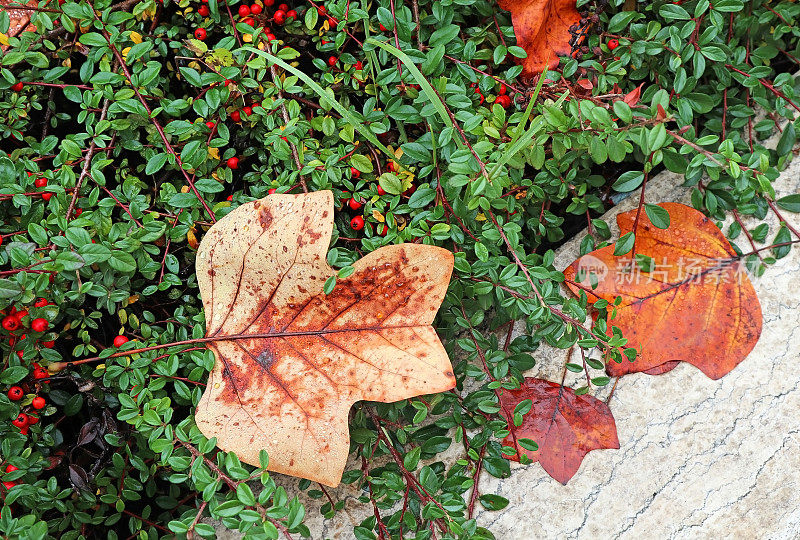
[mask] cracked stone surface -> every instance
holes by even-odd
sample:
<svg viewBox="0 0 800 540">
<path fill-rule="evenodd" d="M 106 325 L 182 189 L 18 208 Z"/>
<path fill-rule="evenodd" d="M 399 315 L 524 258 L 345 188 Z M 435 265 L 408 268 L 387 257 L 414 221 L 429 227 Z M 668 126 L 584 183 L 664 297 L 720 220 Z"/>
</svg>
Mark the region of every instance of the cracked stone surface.
<svg viewBox="0 0 800 540">
<path fill-rule="evenodd" d="M 563 538 L 749 538 L 796 539 L 800 527 L 800 423 L 800 252 L 797 247 L 753 282 L 762 306 L 764 322 L 761 338 L 752 353 L 728 375 L 714 382 L 686 362 L 661 377 L 635 373 L 621 378 L 609 403 L 618 427 L 620 449 L 589 452 L 576 476 L 565 487 L 548 477 L 537 463 L 529 466 L 512 465 L 512 475 L 503 481 L 484 474 L 479 482 L 481 493 L 496 493 L 509 499 L 510 505 L 502 512 L 477 511 L 476 518 L 500 539 Z M 352 539 L 352 529 L 372 512 L 368 505 L 357 501 L 360 492 L 347 485 L 329 491 L 334 500 L 345 500 L 345 508 L 331 520 L 324 520 L 318 510 L 322 502 L 302 498 L 307 507 L 306 522 L 314 539 Z M 688 203 L 689 190 L 680 186 L 683 178 L 664 172 L 647 183 L 648 202 L 674 201 Z M 567 352 L 544 346 L 533 354 L 539 363 L 528 375 L 558 381 Z M 800 192 L 800 159 L 795 159 L 775 183 L 777 197 Z M 561 270 L 576 258 L 582 233 L 558 250 L 555 265 Z M 604 216 L 616 236 L 614 215 L 635 207 L 639 197 L 629 197 Z M 293 497 L 298 480 L 274 475 Z M 770 241 L 778 230 L 778 220 L 769 215 Z M 784 213 L 795 228 L 800 228 L 800 216 Z M 743 234 L 736 240 L 743 251 L 751 250 Z M 239 538 L 238 534 L 220 530 L 219 538 Z"/>
</svg>

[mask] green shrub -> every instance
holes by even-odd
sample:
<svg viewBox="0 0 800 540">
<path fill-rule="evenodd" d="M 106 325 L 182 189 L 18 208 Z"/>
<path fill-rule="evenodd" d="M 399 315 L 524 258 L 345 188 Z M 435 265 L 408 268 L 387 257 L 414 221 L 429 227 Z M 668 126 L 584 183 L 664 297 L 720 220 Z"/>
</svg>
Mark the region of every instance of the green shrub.
<svg viewBox="0 0 800 540">
<path fill-rule="evenodd" d="M 280 529 L 303 534 L 305 509 L 266 473 L 241 464 L 235 455 L 220 452 L 194 427 L 192 414 L 215 358 L 200 345 L 192 343 L 103 360 L 110 353 L 201 338 L 204 318 L 194 275 L 194 247 L 212 222 L 246 201 L 276 192 L 331 189 L 342 206 L 327 261 L 339 269 L 386 243 L 418 241 L 454 250 L 456 272 L 436 325 L 454 361 L 459 391 L 392 404 L 358 404 L 351 421 L 352 452 L 363 457 L 364 468 L 347 471 L 343 481 L 364 487 L 363 502 L 379 511 L 356 528 L 355 537 L 492 537 L 475 523 L 470 492 L 479 469 L 500 478 L 511 473 L 500 441 L 509 428 L 498 414 L 497 388 L 516 386 L 541 341 L 560 347 L 600 347 L 619 359 L 620 337 L 605 343 L 574 329 L 589 310 L 586 300 L 563 296 L 552 249 L 588 224 L 583 253 L 609 240 L 610 231 L 598 215 L 664 168 L 683 174 L 694 205 L 719 221 L 729 210 L 762 218 L 770 211 L 797 210 L 797 198 L 775 202 L 771 185 L 797 142 L 798 82 L 791 76 L 800 56 L 800 4 L 734 0 L 639 3 L 636 11 L 623 11 L 622 0 L 582 4 L 589 27 L 576 55 L 534 81 L 522 80 L 509 15 L 488 1 L 328 2 L 323 15 L 314 3 L 293 6 L 299 17 L 269 28 L 279 41 L 259 49 L 267 32 L 259 28 L 274 7 L 255 17 L 256 33 L 235 14 L 239 5 L 208 0 L 209 18 L 197 14 L 201 3 L 76 1 L 42 3 L 30 13 L 38 31 L 7 38 L 10 47 L 0 58 L 0 122 L 3 132 L 0 184 L 3 248 L 0 252 L 0 305 L 7 317 L 26 309 L 20 330 L 4 331 L 0 436 L 2 510 L 0 532 L 11 538 L 147 538 L 188 532 L 207 538 L 214 530 L 197 518 L 208 514 L 254 538 L 276 538 Z M 529 333 L 508 343 L 485 331 L 522 319 Z M 11 421 L 30 411 L 34 394 L 46 398 L 38 423 L 19 429 Z M 789 229 L 768 230 L 765 225 L 751 232 L 755 242 L 790 242 Z M 450 466 L 434 458 L 452 445 L 464 446 L 464 457 Z M 782 120 L 788 121 L 775 151 L 762 146 Z M 488 509 L 502 509 L 508 501 L 493 495 L 479 500 Z M 608 379 L 592 364 L 593 386 L 608 385 Z M 747 241 L 737 223 L 727 231 L 732 240 Z M 44 333 L 29 328 L 35 317 L 50 322 Z M 19 385 L 25 397 L 14 402 L 4 393 Z M 325 497 L 321 490 L 299 481 L 310 497 Z M 365 203 L 355 212 L 343 204 L 352 196 Z M 360 214 L 365 228 L 354 232 L 349 221 Z M 328 503 L 322 511 L 332 517 L 343 503 Z M 760 273 L 764 264 L 753 254 L 747 261 Z M 248 488 L 247 479 L 260 479 L 261 491 Z M 196 28 L 207 30 L 203 41 L 194 38 Z M 766 263 L 789 251 L 781 246 Z M 502 84 L 512 103 L 499 99 Z M 131 340 L 114 347 L 118 334 Z"/>
</svg>

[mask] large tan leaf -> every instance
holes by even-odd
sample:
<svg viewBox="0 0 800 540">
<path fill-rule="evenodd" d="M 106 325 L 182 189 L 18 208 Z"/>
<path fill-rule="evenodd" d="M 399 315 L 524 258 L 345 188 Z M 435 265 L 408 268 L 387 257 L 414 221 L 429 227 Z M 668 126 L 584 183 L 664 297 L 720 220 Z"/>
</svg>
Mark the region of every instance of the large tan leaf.
<svg viewBox="0 0 800 540">
<path fill-rule="evenodd" d="M 448 390 L 455 385 L 451 364 L 431 325 L 446 292 L 454 261 L 449 251 L 427 245 L 407 244 L 382 247 L 356 262 L 352 276 L 339 280 L 330 295 L 323 294 L 324 281 L 335 273 L 325 261 L 333 226 L 333 197 L 329 190 L 302 195 L 275 195 L 243 205 L 215 224 L 204 237 L 197 253 L 197 276 L 205 309 L 207 336 L 227 338 L 209 343 L 217 361 L 196 411 L 196 424 L 207 437 L 217 437 L 219 448 L 236 452 L 241 460 L 257 466 L 259 450 L 266 449 L 270 456 L 269 469 L 335 486 L 340 481 L 349 449 L 348 412 L 353 403 L 360 400 L 388 402 Z"/>
</svg>

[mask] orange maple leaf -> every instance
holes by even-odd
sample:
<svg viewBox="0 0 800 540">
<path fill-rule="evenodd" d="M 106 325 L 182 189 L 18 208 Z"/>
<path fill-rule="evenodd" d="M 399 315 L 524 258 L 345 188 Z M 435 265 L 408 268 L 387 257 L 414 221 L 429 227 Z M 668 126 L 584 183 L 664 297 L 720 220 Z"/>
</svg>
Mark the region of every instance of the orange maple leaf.
<svg viewBox="0 0 800 540">
<path fill-rule="evenodd" d="M 668 211 L 670 223 L 666 229 L 656 228 L 642 211 L 635 237 L 636 256 L 650 257 L 652 266 L 649 272 L 640 271 L 638 264 L 631 264 L 631 254 L 615 256 L 613 244 L 592 252 L 576 260 L 564 271 L 567 285 L 575 294 L 586 293 L 592 302 L 602 298 L 610 302 L 619 296 L 623 300 L 616 310 L 616 317 L 609 322 L 608 335 L 616 325 L 628 340 L 628 346 L 636 348 L 639 354 L 634 362 L 608 362 L 606 371 L 613 376 L 643 371 L 656 375 L 668 371 L 679 361 L 689 362 L 715 380 L 728 373 L 749 354 L 759 338 L 762 325 L 762 314 L 758 298 L 739 257 L 718 227 L 699 211 L 679 203 L 660 203 L 660 207 Z M 621 236 L 633 230 L 637 210 L 617 215 Z"/>
<path fill-rule="evenodd" d="M 349 450 L 348 412 L 357 400 L 389 402 L 453 388 L 455 380 L 449 359 L 431 324 L 447 290 L 453 267 L 453 254 L 441 248 L 416 243 L 382 247 L 354 263 L 351 276 L 339 279 L 328 295 L 323 286 L 335 273 L 325 262 L 333 227 L 333 196 L 329 190 L 301 195 L 273 195 L 241 206 L 216 223 L 203 238 L 197 254 L 196 272 L 205 310 L 207 336 L 220 338 L 208 344 L 217 360 L 195 414 L 197 426 L 208 438 L 216 437 L 219 448 L 235 452 L 242 461 L 258 466 L 260 449 L 269 451 L 269 469 L 335 486 L 340 481 Z"/>
<path fill-rule="evenodd" d="M 576 8 L 575 0 L 498 0 L 499 7 L 510 12 L 518 46 L 522 47 L 527 52 L 527 57 L 521 60 L 524 75 L 530 76 L 556 67 L 559 62 L 558 55 L 570 55 L 572 51 L 570 27 L 580 24 L 581 17 Z"/>
<path fill-rule="evenodd" d="M 538 461 L 551 477 L 565 485 L 577 471 L 588 451 L 599 449 L 619 449 L 619 444 L 615 422 L 608 405 L 592 396 L 585 395 L 579 396 L 571 389 L 549 381 L 533 378 L 525 378 L 519 389 L 513 390 L 502 389 L 500 397 L 501 414 L 508 422 L 510 433 L 502 443 L 517 449 L 517 456 L 510 458 L 519 461 L 520 452 L 533 461 Z M 521 426 L 515 426 L 513 420 L 515 408 L 526 399 L 531 399 L 531 411 L 523 415 Z M 535 450 L 524 449 L 518 442 L 524 438 L 532 439 L 539 447 Z"/>
</svg>

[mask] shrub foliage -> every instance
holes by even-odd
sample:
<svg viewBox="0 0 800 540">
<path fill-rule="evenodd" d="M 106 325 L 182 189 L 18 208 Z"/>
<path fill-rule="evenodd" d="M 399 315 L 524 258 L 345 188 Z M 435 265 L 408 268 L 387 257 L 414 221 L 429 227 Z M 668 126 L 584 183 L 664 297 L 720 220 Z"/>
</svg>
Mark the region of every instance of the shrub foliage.
<svg viewBox="0 0 800 540">
<path fill-rule="evenodd" d="M 327 262 L 347 275 L 354 260 L 388 242 L 422 242 L 452 249 L 456 257 L 454 278 L 436 324 L 454 363 L 459 385 L 454 392 L 390 404 L 359 403 L 351 414 L 352 452 L 360 466 L 346 472 L 343 482 L 357 484 L 374 513 L 354 530 L 357 538 L 493 538 L 472 518 L 477 504 L 494 511 L 509 501 L 473 488 L 481 470 L 498 477 L 510 475 L 505 421 L 499 416 L 498 389 L 517 387 L 539 344 L 601 350 L 586 366 L 590 381 L 578 394 L 609 384 L 602 364 L 633 356 L 622 335 L 606 336 L 603 321 L 590 330 L 577 329 L 592 305 L 562 293 L 552 248 L 589 225 L 580 247 L 584 253 L 610 240 L 609 227 L 598 216 L 627 193 L 642 193 L 644 209 L 660 219 L 647 197 L 646 182 L 662 169 L 680 172 L 696 206 L 718 221 L 731 211 L 737 219 L 725 232 L 747 253 L 763 242 L 785 244 L 795 239 L 788 227 L 741 229 L 740 216 L 800 210 L 797 195 L 776 200 L 772 185 L 795 146 L 800 87 L 792 76 L 800 56 L 800 4 L 790 1 L 579 2 L 586 25 L 575 31 L 575 53 L 540 77 L 522 78 L 510 15 L 486 0 L 308 1 L 281 25 L 274 20 L 275 4 L 242 18 L 238 2 L 43 0 L 29 11 L 36 31 L 0 38 L 9 45 L 0 58 L 0 201 L 0 306 L 21 328 L 2 330 L 0 432 L 1 534 L 21 538 L 153 538 L 174 534 L 213 536 L 205 515 L 258 539 L 307 534 L 304 506 L 264 471 L 246 466 L 199 434 L 191 416 L 215 358 L 193 339 L 204 335 L 204 319 L 194 273 L 194 250 L 207 227 L 239 204 L 274 192 L 331 189 L 340 205 Z M 746 258 L 756 273 L 790 249 L 783 245 Z M 528 332 L 512 341 L 504 339 L 510 322 L 523 320 Z M 461 460 L 446 463 L 436 457 L 453 445 L 463 449 Z M 330 495 L 302 480 L 298 486 L 314 499 Z M 321 509 L 332 517 L 343 504 L 333 496 Z M 763 144 L 776 130 L 783 130 L 775 150 Z M 20 413 L 32 415 L 36 424 L 13 426 Z M 44 333 L 32 330 L 36 317 L 49 321 Z M 5 394 L 14 385 L 25 395 L 16 401 Z M 45 397 L 46 407 L 34 410 L 33 395 Z M 8 32 L 9 15 L 1 14 L 0 30 Z M 153 348 L 112 358 L 112 352 Z M 359 215 L 365 224 L 357 231 L 350 222 Z"/>
</svg>

